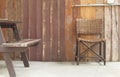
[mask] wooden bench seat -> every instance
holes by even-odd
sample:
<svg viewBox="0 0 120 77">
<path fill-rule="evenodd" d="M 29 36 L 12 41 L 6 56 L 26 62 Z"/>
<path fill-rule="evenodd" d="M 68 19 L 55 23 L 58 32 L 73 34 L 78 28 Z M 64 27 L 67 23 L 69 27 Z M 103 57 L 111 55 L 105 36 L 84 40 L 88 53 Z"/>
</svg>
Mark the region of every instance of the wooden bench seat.
<svg viewBox="0 0 120 77">
<path fill-rule="evenodd" d="M 10 58 L 10 53 L 17 52 L 19 52 L 21 54 L 20 58 L 21 56 L 21 60 L 22 60 L 25 67 L 29 67 L 28 56 L 27 58 L 26 52 L 28 47 L 37 45 L 40 41 L 40 39 L 21 39 L 19 35 L 19 32 L 16 25 L 16 24 L 21 22 L 16 21 L 4 20 L 0 20 L 0 53 L 2 53 L 3 57 L 5 60 L 8 71 L 10 75 L 10 77 L 16 77 L 16 74 L 13 66 L 11 56 Z M 7 42 L 6 41 L 5 37 L 3 33 L 3 29 L 2 31 L 3 28 L 7 29 L 11 29 L 13 32 L 14 38 L 16 41 L 17 42 L 12 42 L 9 40 L 10 42 L 9 43 Z"/>
<path fill-rule="evenodd" d="M 39 43 L 40 41 L 40 39 L 25 39 L 11 43 L 3 43 L 2 46 L 5 47 L 29 47 Z"/>
</svg>

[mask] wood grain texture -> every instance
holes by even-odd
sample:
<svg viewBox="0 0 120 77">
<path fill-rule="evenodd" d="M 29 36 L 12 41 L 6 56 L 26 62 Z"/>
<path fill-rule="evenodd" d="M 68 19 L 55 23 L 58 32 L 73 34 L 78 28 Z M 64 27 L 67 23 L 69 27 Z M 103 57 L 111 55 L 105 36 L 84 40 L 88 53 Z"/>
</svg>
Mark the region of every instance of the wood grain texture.
<svg viewBox="0 0 120 77">
<path fill-rule="evenodd" d="M 96 18 L 96 15 L 95 17 L 96 13 L 95 7 L 81 7 L 81 18 L 84 19 L 92 19 Z M 96 3 L 96 0 L 81 0 L 81 4 L 91 4 L 89 3 L 93 4 Z"/>
<path fill-rule="evenodd" d="M 21 40 L 17 42 L 7 43 L 6 43 L 1 44 L 5 47 L 28 47 L 38 44 L 40 41 L 40 39 L 24 39 L 22 40 Z"/>
<path fill-rule="evenodd" d="M 119 32 L 118 36 L 119 40 L 118 38 L 119 42 L 119 48 L 118 46 L 119 50 L 120 51 L 120 7 L 118 7 L 119 11 L 118 9 L 118 27 L 119 31 L 117 32 Z M 120 52 L 119 53 L 118 51 L 119 56 L 118 57 L 120 62 L 120 53 Z M 120 3 L 120 0 L 117 2 Z"/>
<path fill-rule="evenodd" d="M 118 61 L 118 7 L 116 6 L 117 7 L 113 6 L 112 7 L 112 61 Z M 115 0 L 115 3 L 118 3 L 118 0 Z"/>
<path fill-rule="evenodd" d="M 103 19 L 104 21 L 104 7 L 96 7 L 96 18 L 99 19 Z M 96 0 L 96 3 L 99 4 L 104 4 L 104 0 Z"/>
<path fill-rule="evenodd" d="M 111 41 L 112 37 L 111 39 L 112 33 L 111 32 L 112 28 L 111 24 L 112 26 L 111 19 L 111 7 L 105 7 L 105 32 L 106 46 L 106 52 L 107 56 L 106 54 L 106 60 L 109 61 L 113 59 L 111 59 L 112 57 L 111 51 L 112 45 L 111 46 L 112 42 L 111 44 L 112 39 Z"/>
</svg>

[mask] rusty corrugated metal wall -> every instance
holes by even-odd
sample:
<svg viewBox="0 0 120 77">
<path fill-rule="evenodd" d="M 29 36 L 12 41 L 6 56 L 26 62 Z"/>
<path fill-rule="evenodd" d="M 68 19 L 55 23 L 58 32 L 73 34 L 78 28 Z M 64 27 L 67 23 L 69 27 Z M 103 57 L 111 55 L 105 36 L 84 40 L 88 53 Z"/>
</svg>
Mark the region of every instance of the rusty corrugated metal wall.
<svg viewBox="0 0 120 77">
<path fill-rule="evenodd" d="M 37 38 L 41 39 L 41 40 L 40 44 L 36 47 L 32 48 L 30 48 L 30 52 L 29 50 L 28 54 L 30 60 L 35 60 L 52 61 L 58 61 L 65 60 L 65 35 L 64 31 L 65 25 L 65 0 L 23 0 L 23 32 L 23 38 Z"/>
<path fill-rule="evenodd" d="M 23 21 L 23 23 L 22 24 L 18 24 L 19 31 L 21 36 L 21 38 L 35 38 L 41 39 L 41 40 L 40 44 L 36 47 L 33 47 L 29 49 L 29 52 L 27 52 L 29 59 L 29 60 L 46 61 L 61 61 L 65 60 L 65 29 L 65 0 L 2 0 L 2 1 L 0 5 L 4 7 L 0 7 L 0 9 L 3 9 L 0 12 L 0 16 L 1 16 L 10 20 L 14 20 Z M 6 40 L 14 40 L 13 38 L 12 31 L 10 30 L 5 30 Z M 16 56 L 19 60 L 19 53 L 14 53 L 13 56 L 13 58 L 16 58 Z"/>
<path fill-rule="evenodd" d="M 1 0 L 0 3 L 0 17 L 7 18 L 11 20 L 18 20 L 23 21 L 23 24 L 18 24 L 19 29 L 21 37 L 24 38 L 40 38 L 41 40 L 40 45 L 35 48 L 31 48 L 29 53 L 28 54 L 30 60 L 38 60 L 51 61 L 70 60 L 74 60 L 74 53 L 76 49 L 75 46 L 76 48 L 75 38 L 76 40 L 75 33 L 75 19 L 78 18 L 85 18 L 89 19 L 96 18 L 100 18 L 104 19 L 105 17 L 105 24 L 110 24 L 106 26 L 107 45 L 107 60 L 110 61 L 118 61 L 118 58 L 120 61 L 120 51 L 119 53 L 120 48 L 120 44 L 119 37 L 117 41 L 119 41 L 119 47 L 113 35 L 117 36 L 118 38 L 120 35 L 120 30 L 118 35 L 115 35 L 117 31 L 116 30 L 112 30 L 113 34 L 112 36 L 110 28 L 113 27 L 114 29 L 115 24 L 113 25 L 109 25 L 112 24 L 108 22 L 110 22 L 114 23 L 114 19 L 115 15 L 114 11 L 107 7 L 105 9 L 102 7 L 91 7 L 73 8 L 72 5 L 77 4 L 97 3 L 104 3 L 104 0 Z M 14 38 L 10 36 L 12 35 L 11 30 L 4 30 L 4 34 L 9 36 L 7 37 L 6 35 L 6 40 L 10 40 Z M 19 54 L 14 52 L 13 57 L 18 57 L 19 59 Z M 118 30 L 120 29 L 120 24 L 118 21 Z M 120 15 L 118 15 L 118 20 L 119 22 L 120 20 Z M 112 19 L 109 18 L 109 21 L 108 18 L 108 17 L 112 16 L 113 15 Z M 120 12 L 117 8 L 118 12 L 115 13 L 119 14 Z M 115 0 L 118 1 L 119 1 L 120 4 L 120 0 Z M 107 29 L 108 26 L 109 29 Z M 105 15 L 106 17 L 103 16 Z M 109 39 L 108 37 L 109 35 Z"/>
</svg>

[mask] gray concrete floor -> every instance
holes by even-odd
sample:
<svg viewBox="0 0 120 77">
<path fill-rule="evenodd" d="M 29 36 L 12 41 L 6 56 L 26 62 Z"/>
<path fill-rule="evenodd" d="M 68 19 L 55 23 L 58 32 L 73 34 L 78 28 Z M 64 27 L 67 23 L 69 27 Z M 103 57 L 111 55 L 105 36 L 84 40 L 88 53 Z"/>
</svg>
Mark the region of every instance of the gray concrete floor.
<svg viewBox="0 0 120 77">
<path fill-rule="evenodd" d="M 23 63 L 20 61 L 14 61 L 14 66 L 16 71 L 17 77 L 120 77 L 120 62 L 108 62 L 106 66 L 105 66 L 101 64 L 101 65 L 97 63 L 89 63 L 91 62 L 84 63 L 80 63 L 80 65 L 78 66 L 74 63 L 76 62 L 30 62 L 30 68 L 24 68 Z M 6 67 L 4 61 L 0 61 L 0 77 L 9 77 L 9 75 Z"/>
</svg>

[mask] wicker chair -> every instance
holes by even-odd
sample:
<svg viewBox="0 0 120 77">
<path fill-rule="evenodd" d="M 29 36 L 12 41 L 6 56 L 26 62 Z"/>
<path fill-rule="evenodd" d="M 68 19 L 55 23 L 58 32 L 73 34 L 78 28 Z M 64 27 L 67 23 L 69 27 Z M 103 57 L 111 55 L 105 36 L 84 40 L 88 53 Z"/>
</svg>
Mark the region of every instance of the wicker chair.
<svg viewBox="0 0 120 77">
<path fill-rule="evenodd" d="M 103 61 L 105 66 L 106 62 L 105 58 L 106 60 L 105 41 L 103 33 L 104 35 L 104 28 L 102 19 L 77 19 L 76 22 L 76 31 L 77 37 L 76 42 L 77 46 L 76 44 L 76 50 L 75 59 L 77 63 L 78 66 L 79 64 L 79 60 L 83 59 L 87 59 L 92 58 L 93 60 L 93 58 L 98 60 L 99 61 Z M 95 55 L 95 57 L 91 57 L 87 56 L 88 57 L 84 56 L 89 53 L 91 53 Z M 93 49 L 97 46 L 96 45 L 100 47 L 98 47 L 99 51 L 97 52 Z M 93 37 L 94 35 L 94 38 L 85 38 L 82 36 L 91 36 Z M 83 47 L 84 45 L 84 49 Z"/>
</svg>

